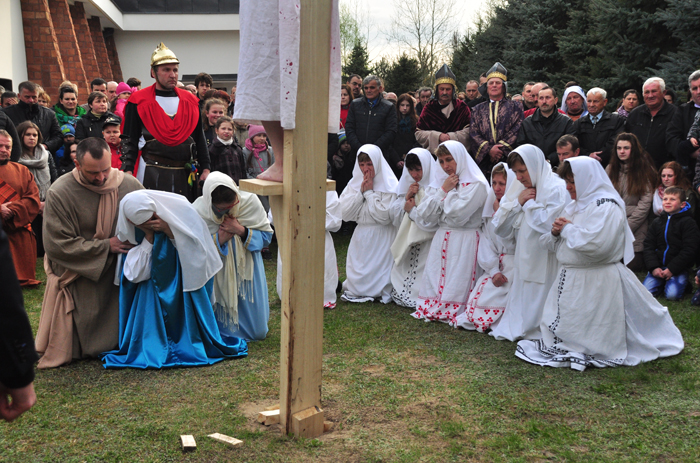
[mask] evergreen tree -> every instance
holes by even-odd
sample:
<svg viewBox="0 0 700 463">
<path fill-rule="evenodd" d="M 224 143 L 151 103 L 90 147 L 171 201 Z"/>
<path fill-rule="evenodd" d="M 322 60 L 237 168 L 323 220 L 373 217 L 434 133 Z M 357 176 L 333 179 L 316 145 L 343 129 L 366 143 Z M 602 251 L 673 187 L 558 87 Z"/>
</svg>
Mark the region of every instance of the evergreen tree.
<svg viewBox="0 0 700 463">
<path fill-rule="evenodd" d="M 354 74 L 358 74 L 363 78 L 372 73 L 372 70 L 369 66 L 369 61 L 367 49 L 361 42 L 357 41 L 354 46 L 348 58 L 347 63 L 343 68 L 343 73 L 345 77 Z"/>
<path fill-rule="evenodd" d="M 422 80 L 421 78 L 420 65 L 417 59 L 408 57 L 405 53 L 399 57 L 397 61 L 391 64 L 385 77 L 385 90 L 394 92 L 398 95 L 409 92 L 413 92 L 419 88 Z"/>
<path fill-rule="evenodd" d="M 386 82 L 387 76 L 392 65 L 386 57 L 382 57 L 380 61 L 375 64 L 371 72 L 371 73 L 376 75 L 381 78 L 383 83 L 386 91 L 387 86 Z"/>
</svg>

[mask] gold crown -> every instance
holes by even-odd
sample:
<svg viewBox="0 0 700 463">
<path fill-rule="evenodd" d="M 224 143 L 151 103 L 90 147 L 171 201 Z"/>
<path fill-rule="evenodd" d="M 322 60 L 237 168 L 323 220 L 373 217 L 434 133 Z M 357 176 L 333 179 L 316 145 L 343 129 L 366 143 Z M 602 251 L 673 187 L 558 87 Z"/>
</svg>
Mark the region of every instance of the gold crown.
<svg viewBox="0 0 700 463">
<path fill-rule="evenodd" d="M 151 57 L 151 67 L 156 66 L 164 64 L 179 64 L 179 61 L 173 52 L 166 46 L 162 41 L 154 51 Z"/>
<path fill-rule="evenodd" d="M 505 82 L 507 81 L 507 77 L 505 74 L 498 72 L 492 72 L 486 76 L 487 82 L 490 78 L 495 77 L 499 78 Z"/>
<path fill-rule="evenodd" d="M 436 78 L 435 85 L 436 86 L 440 84 L 451 84 L 456 87 L 456 80 L 452 78 L 448 77 L 441 77 L 437 79 Z"/>
</svg>

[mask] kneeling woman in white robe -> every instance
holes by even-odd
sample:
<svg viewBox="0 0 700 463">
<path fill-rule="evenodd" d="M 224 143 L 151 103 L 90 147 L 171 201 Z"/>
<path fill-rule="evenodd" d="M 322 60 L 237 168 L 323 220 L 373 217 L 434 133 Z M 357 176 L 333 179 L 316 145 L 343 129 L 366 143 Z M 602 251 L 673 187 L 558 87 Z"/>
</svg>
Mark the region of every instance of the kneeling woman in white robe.
<svg viewBox="0 0 700 463">
<path fill-rule="evenodd" d="M 120 283 L 119 349 L 102 355 L 105 368 L 157 368 L 206 365 L 215 363 L 224 359 L 248 355 L 247 344 L 242 339 L 221 334 L 217 325 L 211 303 L 212 278 L 221 267 L 221 262 L 204 223 L 187 200 L 182 195 L 151 190 L 141 190 L 127 194 L 121 202 L 116 235 L 120 240 L 139 245 L 130 250 L 119 267 L 115 283 Z"/>
<path fill-rule="evenodd" d="M 270 243 L 272 236 L 272 230 L 263 207 L 257 195 L 240 191 L 233 180 L 227 175 L 220 172 L 212 172 L 205 181 L 202 196 L 195 201 L 193 205 L 200 217 L 204 219 L 218 254 L 223 261 L 223 267 L 216 275 L 214 282 L 214 308 L 221 332 L 248 340 L 264 340 L 268 331 L 269 307 L 267 281 L 260 251 Z"/>
<path fill-rule="evenodd" d="M 393 288 L 391 294 L 393 301 L 397 304 L 404 307 L 415 308 L 417 295 L 422 279 L 433 236 L 438 227 L 436 222 L 425 222 L 417 215 L 417 206 L 421 204 L 425 196 L 434 193 L 435 189 L 430 186 L 431 177 L 439 167 L 428 150 L 421 148 L 413 148 L 406 156 L 402 174 L 397 190 L 397 197 L 391 208 L 393 220 L 398 232 L 391 249 L 394 260 L 394 266 L 391 273 L 391 281 Z"/>
<path fill-rule="evenodd" d="M 503 316 L 491 326 L 490 335 L 499 340 L 537 339 L 541 336 L 539 330 L 543 306 L 556 274 L 557 263 L 555 254 L 544 249 L 539 242 L 539 236 L 550 231 L 553 221 L 560 216 L 566 204 L 570 201 L 564 181 L 554 174 L 542 151 L 534 145 L 527 144 L 518 147 L 509 154 L 508 161 L 509 166 L 516 175 L 516 181 L 508 188 L 492 221 L 496 234 L 503 238 L 516 238 L 514 270 L 512 284 Z"/>
<path fill-rule="evenodd" d="M 484 206 L 482 232 L 479 243 L 477 258 L 480 268 L 486 272 L 477 283 L 470 295 L 465 312 L 457 317 L 453 327 L 479 331 L 485 333 L 504 313 L 513 276 L 514 270 L 515 237 L 503 238 L 495 234 L 492 218 L 505 192 L 515 179 L 515 174 L 508 168 L 506 163 L 501 162 L 494 166 L 491 176 L 491 187 Z"/>
<path fill-rule="evenodd" d="M 396 234 L 389 208 L 396 197 L 395 191 L 399 182 L 377 146 L 368 144 L 359 148 L 353 172 L 353 177 L 342 193 L 340 199 L 343 221 L 356 221 L 357 225 L 352 236 L 347 252 L 346 269 L 347 278 L 343 285 L 343 294 L 340 299 L 351 302 L 368 302 L 378 298 L 384 304 L 391 302 L 391 270 L 394 262 L 390 249 Z"/>
<path fill-rule="evenodd" d="M 340 228 L 342 224 L 342 217 L 339 199 L 336 191 L 326 191 L 325 241 L 324 276 L 324 309 L 334 309 L 336 306 L 336 294 L 339 278 L 338 274 L 337 259 L 331 232 L 337 232 Z M 282 266 L 281 253 L 278 249 L 277 262 L 277 266 L 276 289 L 279 297 L 282 290 Z M 273 224 L 272 210 L 268 212 L 268 217 Z"/>
<path fill-rule="evenodd" d="M 518 343 L 516 356 L 531 363 L 555 367 L 568 367 L 581 371 L 589 366 L 602 367 L 637 364 L 677 354 L 684 348 L 684 342 L 667 309 L 659 304 L 625 265 L 634 257 L 633 236 L 626 219 L 625 204 L 613 186 L 599 162 L 587 157 L 566 159 L 559 171 L 574 201 L 567 206 L 562 217 L 554 222 L 551 232 L 541 236 L 542 243 L 555 253 L 560 265 L 557 278 L 550 291 L 544 307 L 541 326 L 542 338 L 537 340 L 523 340 Z"/>
<path fill-rule="evenodd" d="M 418 217 L 427 222 L 438 222 L 439 227 L 433 238 L 419 293 L 416 310 L 411 316 L 429 321 L 455 322 L 455 318 L 464 312 L 469 295 L 480 274 L 477 262 L 477 251 L 479 242 L 482 211 L 489 187 L 486 179 L 463 145 L 457 141 L 451 140 L 440 144 L 436 152 L 442 171 L 435 176 L 431 185 L 436 192 L 424 198 L 418 209 Z"/>
</svg>

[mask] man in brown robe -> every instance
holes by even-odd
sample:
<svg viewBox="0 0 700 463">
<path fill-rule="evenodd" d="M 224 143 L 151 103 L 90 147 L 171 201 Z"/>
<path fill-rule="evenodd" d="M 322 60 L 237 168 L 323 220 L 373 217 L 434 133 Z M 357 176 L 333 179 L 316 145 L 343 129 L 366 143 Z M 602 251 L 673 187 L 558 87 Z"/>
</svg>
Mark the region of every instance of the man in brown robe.
<svg viewBox="0 0 700 463">
<path fill-rule="evenodd" d="M 59 178 L 48 191 L 44 211 L 44 242 L 46 254 L 44 266 L 47 274 L 47 284 L 36 342 L 38 352 L 44 354 L 39 363 L 39 368 L 57 367 L 76 358 L 96 357 L 103 352 L 118 348 L 118 315 L 119 287 L 114 285 L 117 256 L 128 251 L 133 246 L 114 237 L 119 203 L 127 193 L 144 188 L 135 178 L 111 167 L 111 155 L 109 147 L 103 139 L 87 138 L 77 146 L 76 167 L 72 172 Z"/>
<path fill-rule="evenodd" d="M 34 234 L 31 229 L 31 223 L 39 212 L 39 192 L 33 177 L 28 168 L 23 165 L 10 161 L 13 142 L 11 135 L 6 130 L 0 130 L 0 215 L 2 219 L 2 227 L 8 236 L 16 272 L 21 286 L 34 286 L 42 283 L 36 279 L 36 243 Z"/>
</svg>

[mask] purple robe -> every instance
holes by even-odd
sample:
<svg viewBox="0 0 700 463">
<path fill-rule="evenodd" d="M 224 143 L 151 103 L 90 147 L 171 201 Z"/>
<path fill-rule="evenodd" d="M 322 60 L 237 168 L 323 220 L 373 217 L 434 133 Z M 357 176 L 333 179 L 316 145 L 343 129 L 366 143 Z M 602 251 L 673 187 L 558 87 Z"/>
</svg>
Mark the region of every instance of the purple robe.
<svg viewBox="0 0 700 463">
<path fill-rule="evenodd" d="M 442 133 L 457 132 L 465 128 L 470 122 L 470 110 L 466 103 L 458 99 L 452 101 L 454 108 L 448 119 L 442 112 L 443 107 L 439 104 L 438 100 L 431 100 L 422 110 L 417 128 L 420 130 L 434 130 Z"/>
<path fill-rule="evenodd" d="M 508 154 L 513 149 L 523 118 L 523 110 L 521 104 L 515 101 L 505 99 L 497 102 L 483 102 L 473 108 L 470 129 L 470 136 L 475 160 L 486 177 L 490 178 L 492 168 L 497 162 L 504 161 Z M 496 143 L 504 147 L 504 157 L 497 161 L 492 161 L 489 152 Z M 495 110 L 497 113 L 494 121 L 493 115 Z"/>
</svg>

